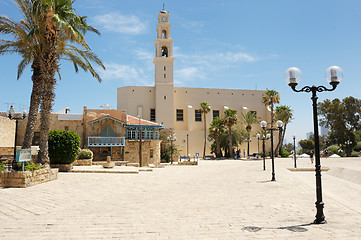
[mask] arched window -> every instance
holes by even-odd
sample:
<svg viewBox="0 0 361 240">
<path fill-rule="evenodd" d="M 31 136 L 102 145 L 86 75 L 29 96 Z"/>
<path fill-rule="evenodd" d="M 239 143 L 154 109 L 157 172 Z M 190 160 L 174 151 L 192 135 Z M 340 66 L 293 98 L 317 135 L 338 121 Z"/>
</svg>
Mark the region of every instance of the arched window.
<svg viewBox="0 0 361 240">
<path fill-rule="evenodd" d="M 162 37 L 163 39 L 167 39 L 167 34 L 166 30 L 163 30 L 162 33 Z"/>
<path fill-rule="evenodd" d="M 100 134 L 101 137 L 115 137 L 115 132 L 113 128 L 111 126 L 107 125 L 103 127 Z"/>
<path fill-rule="evenodd" d="M 161 51 L 162 53 L 161 57 L 162 56 L 163 57 L 168 57 L 168 50 L 166 46 L 163 46 Z"/>
</svg>

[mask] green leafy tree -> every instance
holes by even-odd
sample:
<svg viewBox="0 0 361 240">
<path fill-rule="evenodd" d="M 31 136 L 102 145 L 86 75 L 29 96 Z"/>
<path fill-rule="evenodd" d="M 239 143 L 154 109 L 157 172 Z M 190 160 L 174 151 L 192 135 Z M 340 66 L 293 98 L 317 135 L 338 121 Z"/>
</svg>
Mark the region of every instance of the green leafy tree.
<svg viewBox="0 0 361 240">
<path fill-rule="evenodd" d="M 215 142 L 215 153 L 217 158 L 222 157 L 221 148 L 221 136 L 224 132 L 224 124 L 222 119 L 218 117 L 214 118 L 210 125 L 208 139 Z"/>
<path fill-rule="evenodd" d="M 277 145 L 275 149 L 275 152 L 278 152 L 278 149 L 282 148 L 282 146 L 284 139 L 286 131 L 287 126 L 293 119 L 293 115 L 292 111 L 294 111 L 288 106 L 277 106 L 275 110 L 275 120 L 281 120 L 284 124 L 282 131 L 281 136 Z"/>
<path fill-rule="evenodd" d="M 345 97 L 342 101 L 337 98 L 331 101 L 327 99 L 325 101 L 318 103 L 318 113 L 320 117 L 320 124 L 330 129 L 329 140 L 331 144 L 342 144 L 348 140 L 352 141 L 354 144 L 356 139 L 355 133 L 361 129 L 361 100 L 351 97 Z"/>
<path fill-rule="evenodd" d="M 49 154 L 51 163 L 58 164 L 66 164 L 74 162 L 77 158 L 80 144 L 80 139 L 79 135 L 75 132 L 67 131 L 53 130 L 49 132 L 49 137 L 48 141 L 49 145 Z"/>
<path fill-rule="evenodd" d="M 204 143 L 203 158 L 204 160 L 206 149 L 207 132 L 207 130 L 206 117 L 208 113 L 209 113 L 211 109 L 210 105 L 206 102 L 202 102 L 201 104 L 200 102 L 201 110 L 202 115 L 203 113 L 204 125 Z"/>
<path fill-rule="evenodd" d="M 315 145 L 314 146 L 314 141 L 310 139 L 299 140 L 299 145 L 301 146 L 302 150 L 302 152 L 307 153 L 308 153 L 314 149 Z"/>
<path fill-rule="evenodd" d="M 228 109 L 227 108 L 224 112 L 223 119 L 224 124 L 228 127 L 228 131 L 229 149 L 229 154 L 230 158 L 233 158 L 232 138 L 232 127 L 237 124 L 238 121 L 237 112 L 236 110 Z"/>
<path fill-rule="evenodd" d="M 247 145 L 247 155 L 249 155 L 249 145 L 251 137 L 251 135 L 252 125 L 260 122 L 260 118 L 253 112 L 249 111 L 242 113 L 242 123 L 245 124 L 247 133 L 247 140 L 248 138 Z"/>
</svg>

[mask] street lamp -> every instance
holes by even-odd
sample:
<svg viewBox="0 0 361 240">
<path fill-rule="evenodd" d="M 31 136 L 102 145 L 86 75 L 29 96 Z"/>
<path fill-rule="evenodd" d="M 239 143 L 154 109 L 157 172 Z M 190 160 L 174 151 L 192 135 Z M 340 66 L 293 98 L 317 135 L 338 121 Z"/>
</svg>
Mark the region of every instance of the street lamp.
<svg viewBox="0 0 361 240">
<path fill-rule="evenodd" d="M 167 138 L 167 140 L 171 142 L 171 164 L 173 164 L 173 142 L 176 141 L 176 136 L 174 136 L 175 132 L 173 131 L 171 131 L 171 133 Z"/>
<path fill-rule="evenodd" d="M 315 143 L 315 160 L 316 182 L 316 197 L 317 195 L 316 207 L 317 211 L 316 218 L 314 221 L 315 224 L 321 224 L 326 223 L 325 217 L 323 213 L 324 204 L 322 200 L 321 170 L 320 157 L 319 136 L 318 127 L 317 104 L 317 100 L 318 98 L 316 92 L 331 91 L 335 90 L 337 86 L 343 77 L 343 72 L 341 68 L 337 66 L 331 66 L 326 70 L 325 75 L 326 79 L 333 88 L 329 89 L 324 86 L 305 86 L 299 90 L 295 89 L 302 77 L 302 73 L 299 69 L 294 67 L 288 68 L 285 72 L 285 80 L 292 90 L 296 92 L 312 92 L 313 112 L 314 135 Z"/>
<path fill-rule="evenodd" d="M 265 159 L 266 154 L 265 153 L 265 140 L 266 140 L 270 138 L 270 134 L 266 134 L 266 138 L 264 134 L 262 134 L 263 150 L 263 170 L 266 170 Z"/>
<path fill-rule="evenodd" d="M 249 152 L 249 148 L 250 142 L 253 140 L 250 138 L 245 140 L 247 143 L 247 157 L 248 159 L 250 155 Z"/>
<path fill-rule="evenodd" d="M 296 148 L 295 141 L 296 137 L 297 136 L 293 135 L 294 149 L 294 168 L 297 168 L 296 159 Z"/>
<path fill-rule="evenodd" d="M 273 131 L 275 131 L 280 130 L 283 126 L 283 122 L 280 120 L 279 119 L 276 123 L 277 128 L 273 128 L 272 124 L 273 122 L 272 120 L 271 127 L 267 129 L 266 129 L 267 125 L 267 123 L 266 121 L 262 121 L 261 120 L 260 125 L 263 129 L 263 130 L 270 130 L 271 134 L 271 150 L 272 168 L 272 180 L 270 181 L 275 181 L 275 173 L 274 160 L 273 143 Z"/>
<path fill-rule="evenodd" d="M 10 167 L 9 166 L 9 170 L 11 169 L 13 164 L 15 163 L 16 159 L 16 144 L 17 140 L 18 124 L 18 120 L 20 120 L 25 119 L 27 115 L 27 111 L 25 110 L 22 111 L 22 115 L 19 117 L 18 115 L 17 117 L 14 109 L 12 104 L 8 113 L 8 118 L 12 120 L 16 120 L 15 131 L 14 149 L 13 157 L 13 161 Z"/>
<path fill-rule="evenodd" d="M 141 121 L 141 117 L 140 115 L 138 116 L 139 120 L 139 167 L 143 166 L 142 165 L 142 130 Z"/>
<path fill-rule="evenodd" d="M 350 146 L 352 143 L 352 141 L 348 140 L 344 143 L 347 145 L 347 157 L 350 157 Z"/>
<path fill-rule="evenodd" d="M 260 133 L 256 134 L 256 136 L 258 140 L 258 149 L 257 153 L 259 153 L 259 146 L 260 134 L 258 134 Z"/>
</svg>

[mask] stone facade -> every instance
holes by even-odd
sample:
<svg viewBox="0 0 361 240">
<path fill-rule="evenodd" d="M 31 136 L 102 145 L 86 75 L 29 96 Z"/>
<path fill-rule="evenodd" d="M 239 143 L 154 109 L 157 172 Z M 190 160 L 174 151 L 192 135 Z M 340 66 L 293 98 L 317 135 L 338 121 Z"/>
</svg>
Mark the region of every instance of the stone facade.
<svg viewBox="0 0 361 240">
<path fill-rule="evenodd" d="M 58 171 L 58 169 L 54 169 L 44 168 L 45 169 L 41 169 L 32 171 L 6 171 L 0 172 L 0 187 L 12 187 L 23 188 L 46 182 L 57 179 Z"/>
<path fill-rule="evenodd" d="M 157 166 L 160 165 L 160 140 L 153 140 L 149 141 L 143 141 L 142 144 L 142 166 L 148 166 L 148 164 L 153 164 Z M 124 155 L 124 160 L 129 162 L 130 163 L 139 163 L 139 141 L 137 141 L 127 140 L 126 143 Z"/>
<path fill-rule="evenodd" d="M 1 130 L 0 139 L 0 155 L 13 155 L 14 148 L 15 132 L 15 120 L 11 120 L 5 116 L 0 116 L 0 132 Z"/>
</svg>

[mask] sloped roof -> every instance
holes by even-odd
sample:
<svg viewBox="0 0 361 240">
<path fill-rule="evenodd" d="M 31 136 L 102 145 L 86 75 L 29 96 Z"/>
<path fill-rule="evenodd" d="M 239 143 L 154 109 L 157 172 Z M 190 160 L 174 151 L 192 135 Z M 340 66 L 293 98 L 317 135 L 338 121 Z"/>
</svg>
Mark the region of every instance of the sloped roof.
<svg viewBox="0 0 361 240">
<path fill-rule="evenodd" d="M 143 126 L 148 126 L 161 127 L 163 126 L 157 123 L 142 119 L 140 119 L 140 124 L 139 122 L 139 118 L 129 115 L 127 115 L 127 125 L 139 125 L 139 124 Z"/>
<path fill-rule="evenodd" d="M 127 115 L 125 111 L 115 110 L 108 110 L 100 109 L 102 110 L 92 109 L 88 109 L 87 112 L 87 123 L 91 123 L 92 122 L 97 121 L 104 118 L 111 118 L 120 122 L 125 123 L 127 122 Z"/>
</svg>

